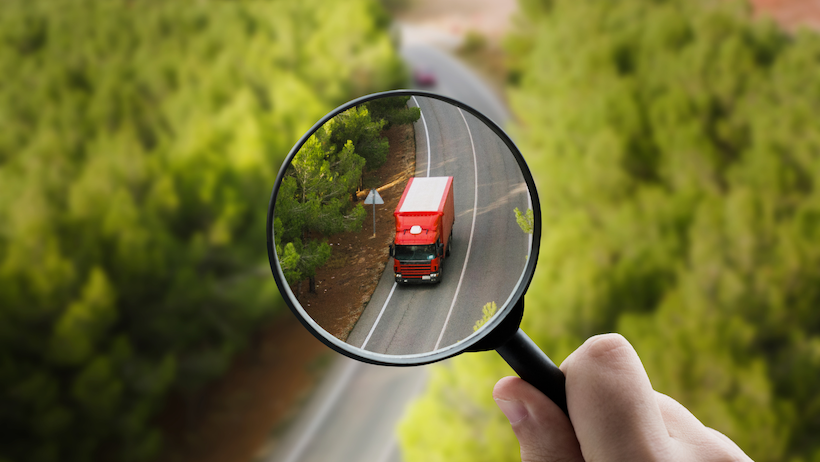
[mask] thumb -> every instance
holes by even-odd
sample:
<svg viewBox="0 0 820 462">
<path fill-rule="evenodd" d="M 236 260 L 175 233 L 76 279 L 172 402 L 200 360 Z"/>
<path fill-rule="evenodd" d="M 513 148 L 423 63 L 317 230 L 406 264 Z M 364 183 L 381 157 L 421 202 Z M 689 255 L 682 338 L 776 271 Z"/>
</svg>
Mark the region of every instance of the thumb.
<svg viewBox="0 0 820 462">
<path fill-rule="evenodd" d="M 493 396 L 498 406 L 509 420 L 519 442 L 522 462 L 578 461 L 583 462 L 581 451 L 571 423 L 561 409 L 533 386 L 518 377 L 507 377 L 500 380 L 493 389 Z"/>
</svg>

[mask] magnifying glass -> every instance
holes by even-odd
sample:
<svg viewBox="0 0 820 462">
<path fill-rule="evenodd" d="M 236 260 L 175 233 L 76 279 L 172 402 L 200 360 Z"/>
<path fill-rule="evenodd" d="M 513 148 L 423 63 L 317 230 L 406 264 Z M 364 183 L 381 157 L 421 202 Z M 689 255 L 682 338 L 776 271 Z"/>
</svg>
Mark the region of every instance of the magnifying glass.
<svg viewBox="0 0 820 462">
<path fill-rule="evenodd" d="M 564 374 L 519 328 L 524 308 L 524 295 L 532 279 L 538 255 L 541 228 L 539 203 L 534 181 L 519 150 L 503 130 L 484 115 L 462 102 L 437 94 L 413 90 L 397 90 L 360 97 L 337 108 L 318 121 L 293 147 L 279 172 L 270 199 L 267 224 L 267 245 L 272 274 L 289 308 L 312 334 L 335 351 L 368 364 L 410 366 L 432 363 L 466 352 L 496 350 L 522 378 L 536 387 L 567 413 Z"/>
</svg>

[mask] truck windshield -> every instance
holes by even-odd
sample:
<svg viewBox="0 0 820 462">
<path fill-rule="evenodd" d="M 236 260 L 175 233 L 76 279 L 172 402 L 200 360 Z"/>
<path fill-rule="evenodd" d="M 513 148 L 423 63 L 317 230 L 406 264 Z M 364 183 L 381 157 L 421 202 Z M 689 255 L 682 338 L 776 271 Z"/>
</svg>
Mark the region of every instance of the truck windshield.
<svg viewBox="0 0 820 462">
<path fill-rule="evenodd" d="M 431 260 L 436 257 L 435 245 L 397 245 L 395 248 L 395 259 L 400 260 Z"/>
</svg>

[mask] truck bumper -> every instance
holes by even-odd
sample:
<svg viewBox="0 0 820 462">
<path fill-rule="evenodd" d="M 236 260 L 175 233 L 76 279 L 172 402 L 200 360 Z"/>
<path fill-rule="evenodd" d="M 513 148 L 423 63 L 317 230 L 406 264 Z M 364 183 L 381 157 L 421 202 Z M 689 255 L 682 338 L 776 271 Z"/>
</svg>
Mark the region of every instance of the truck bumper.
<svg viewBox="0 0 820 462">
<path fill-rule="evenodd" d="M 405 277 L 401 275 L 395 275 L 395 280 L 397 283 L 408 284 L 421 284 L 436 283 L 440 282 L 441 278 L 441 273 L 435 273 L 430 275 L 409 277 Z"/>
</svg>

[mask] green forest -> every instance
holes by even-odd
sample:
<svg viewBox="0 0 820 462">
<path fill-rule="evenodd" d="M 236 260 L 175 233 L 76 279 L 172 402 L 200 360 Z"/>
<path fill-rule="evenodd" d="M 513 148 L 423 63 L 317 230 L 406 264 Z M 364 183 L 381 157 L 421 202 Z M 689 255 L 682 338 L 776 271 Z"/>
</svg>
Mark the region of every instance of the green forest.
<svg viewBox="0 0 820 462">
<path fill-rule="evenodd" d="M 295 141 L 322 115 L 355 96 L 405 86 L 406 72 L 396 53 L 389 18 L 376 1 L 214 1 L 8 0 L 0 3 L 0 292 L 0 461 L 32 461 L 147 460 L 158 453 L 163 441 L 153 419 L 171 391 L 192 397 L 225 369 L 234 354 L 247 345 L 252 332 L 285 307 L 269 271 L 265 250 L 265 212 L 279 165 Z"/>
<path fill-rule="evenodd" d="M 536 178 L 541 204 L 543 234 L 537 270 L 526 299 L 523 329 L 558 363 L 593 334 L 617 330 L 630 340 L 641 357 L 655 389 L 680 401 L 706 424 L 728 435 L 756 461 L 820 461 L 820 234 L 820 35 L 804 31 L 788 34 L 769 21 L 754 19 L 745 3 L 680 0 L 626 0 L 615 2 L 592 0 L 526 0 L 506 46 L 510 59 L 509 99 L 518 121 L 510 128 Z M 461 355 L 446 366 L 434 367 L 428 391 L 412 406 L 399 432 L 405 461 L 520 461 L 517 440 L 490 396 L 496 380 L 513 372 L 493 353 Z"/>
<path fill-rule="evenodd" d="M 295 294 L 298 299 L 302 292 L 302 281 L 309 280 L 309 292 L 316 292 L 315 273 L 330 259 L 332 250 L 326 238 L 334 234 L 361 230 L 366 213 L 361 202 L 357 202 L 356 194 L 361 188 L 363 172 L 377 169 L 386 162 L 389 151 L 389 142 L 382 132 L 393 126 L 412 123 L 420 119 L 420 108 L 406 106 L 410 96 L 397 96 L 376 99 L 349 109 L 336 115 L 316 130 L 304 143 L 291 161 L 277 193 L 274 221 L 274 244 L 283 274 L 289 285 L 296 288 Z"/>
</svg>

